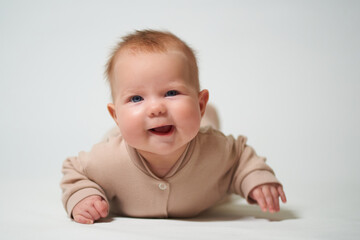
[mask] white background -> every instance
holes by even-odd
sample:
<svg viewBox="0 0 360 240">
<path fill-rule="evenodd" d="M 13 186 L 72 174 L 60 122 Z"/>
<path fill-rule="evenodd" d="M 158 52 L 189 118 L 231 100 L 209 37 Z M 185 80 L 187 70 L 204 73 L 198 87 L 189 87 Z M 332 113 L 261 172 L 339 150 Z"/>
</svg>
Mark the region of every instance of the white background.
<svg viewBox="0 0 360 240">
<path fill-rule="evenodd" d="M 147 28 L 172 31 L 196 50 L 199 62 L 201 86 L 210 90 L 210 101 L 217 107 L 220 114 L 222 129 L 227 134 L 246 135 L 258 154 L 266 156 L 288 193 L 289 200 L 298 193 L 310 197 L 309 190 L 321 197 L 322 193 L 331 189 L 331 194 L 338 195 L 338 189 L 358 191 L 360 183 L 360 106 L 360 1 L 186 1 L 135 0 L 131 1 L 69 1 L 38 1 L 0 0 L 0 181 L 4 183 L 21 180 L 28 181 L 35 180 L 53 184 L 56 197 L 60 198 L 59 182 L 61 177 L 61 164 L 67 156 L 76 154 L 81 150 L 89 150 L 92 145 L 100 140 L 104 133 L 114 125 L 106 109 L 106 105 L 110 100 L 109 90 L 103 76 L 104 67 L 111 49 L 122 36 L 135 30 Z M 346 200 L 352 196 L 341 196 Z"/>
</svg>

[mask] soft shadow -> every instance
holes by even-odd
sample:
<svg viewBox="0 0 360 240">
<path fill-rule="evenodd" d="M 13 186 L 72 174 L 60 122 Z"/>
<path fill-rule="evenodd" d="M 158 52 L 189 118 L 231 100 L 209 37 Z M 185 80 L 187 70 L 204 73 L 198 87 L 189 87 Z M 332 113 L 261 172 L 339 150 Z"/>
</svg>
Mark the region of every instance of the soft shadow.
<svg viewBox="0 0 360 240">
<path fill-rule="evenodd" d="M 262 212 L 258 205 L 249 205 L 245 203 L 229 202 L 215 207 L 208 210 L 204 212 L 195 218 L 183 219 L 181 220 L 190 221 L 224 221 L 243 220 L 245 221 L 251 219 L 264 219 L 270 221 L 281 221 L 294 219 L 298 219 L 296 212 L 290 209 L 286 209 L 284 206 L 279 212 L 276 213 Z"/>
<path fill-rule="evenodd" d="M 105 218 L 102 218 L 96 221 L 96 223 L 109 223 L 114 221 L 114 220 L 117 216 L 111 213 Z"/>
<path fill-rule="evenodd" d="M 296 212 L 283 206 L 280 211 L 276 213 L 262 212 L 258 205 L 250 205 L 243 201 L 235 200 L 238 198 L 231 198 L 231 199 L 223 203 L 209 209 L 205 211 L 196 217 L 190 218 L 169 218 L 171 219 L 181 221 L 207 222 L 214 221 L 248 221 L 252 219 L 260 219 L 267 220 L 273 222 L 288 220 L 298 219 L 299 217 Z M 120 216 L 111 213 L 105 218 L 103 218 L 97 221 L 97 223 L 109 223 L 120 217 Z M 145 219 L 159 219 L 157 218 L 142 218 Z"/>
</svg>

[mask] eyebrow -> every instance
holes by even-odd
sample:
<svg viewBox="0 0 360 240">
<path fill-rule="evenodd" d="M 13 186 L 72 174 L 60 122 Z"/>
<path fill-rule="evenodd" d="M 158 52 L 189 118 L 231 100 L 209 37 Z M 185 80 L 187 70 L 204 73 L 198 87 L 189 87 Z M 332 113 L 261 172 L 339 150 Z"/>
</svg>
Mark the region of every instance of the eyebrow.
<svg viewBox="0 0 360 240">
<path fill-rule="evenodd" d="M 120 98 L 123 99 L 125 99 L 131 96 L 136 95 L 142 95 L 143 89 L 145 89 L 145 87 L 140 87 L 142 88 L 129 88 L 123 91 L 119 91 L 118 93 Z"/>
<path fill-rule="evenodd" d="M 187 86 L 187 84 L 185 83 L 180 83 L 176 81 L 173 81 L 169 83 L 170 88 L 171 87 L 175 87 L 175 88 L 179 87 L 186 88 Z M 186 82 L 186 80 L 183 81 Z"/>
</svg>

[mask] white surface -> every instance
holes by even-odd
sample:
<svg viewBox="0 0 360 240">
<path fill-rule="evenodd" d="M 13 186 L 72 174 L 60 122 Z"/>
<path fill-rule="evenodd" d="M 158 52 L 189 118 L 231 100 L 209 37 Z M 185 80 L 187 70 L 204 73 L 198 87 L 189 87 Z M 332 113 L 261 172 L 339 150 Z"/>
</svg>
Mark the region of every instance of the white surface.
<svg viewBox="0 0 360 240">
<path fill-rule="evenodd" d="M 84 0 L 40 1 L 1 0 L 0 6 L 0 179 L 2 192 L 0 200 L 0 239 L 7 239 L 92 238 L 99 237 L 136 239 L 147 238 L 210 238 L 280 239 L 358 239 L 359 213 L 360 123 L 360 1 L 231 1 L 192 1 L 143 0 L 125 1 L 90 1 Z M 258 154 L 266 156 L 285 187 L 290 202 L 283 208 L 286 216 L 298 216 L 280 221 L 268 221 L 262 216 L 253 219 L 251 215 L 259 216 L 258 210 L 241 205 L 239 213 L 231 213 L 233 205 L 211 213 L 211 220 L 148 220 L 116 218 L 111 222 L 87 226 L 80 226 L 69 221 L 61 207 L 59 185 L 61 164 L 65 157 L 90 148 L 113 124 L 105 107 L 109 99 L 109 91 L 103 79 L 103 67 L 111 48 L 119 37 L 133 30 L 144 28 L 166 29 L 175 33 L 198 51 L 201 85 L 210 90 L 211 100 L 219 109 L 224 133 L 245 134 Z"/>
<path fill-rule="evenodd" d="M 345 189 L 338 185 L 320 186 L 314 185 L 288 191 L 289 204 L 283 205 L 281 212 L 275 214 L 263 213 L 257 206 L 247 205 L 243 199 L 235 198 L 232 201 L 216 207 L 195 218 L 189 219 L 144 219 L 113 217 L 92 225 L 83 225 L 75 223 L 68 219 L 59 201 L 60 192 L 57 188 L 58 182 L 17 181 L 9 183 L 2 182 L 0 186 L 3 192 L 11 193 L 11 195 L 2 197 L 1 202 L 0 230 L 2 239 L 154 239 L 285 239 L 358 239 L 360 235 L 360 208 L 358 201 L 360 196 L 359 185 L 349 186 Z"/>
</svg>

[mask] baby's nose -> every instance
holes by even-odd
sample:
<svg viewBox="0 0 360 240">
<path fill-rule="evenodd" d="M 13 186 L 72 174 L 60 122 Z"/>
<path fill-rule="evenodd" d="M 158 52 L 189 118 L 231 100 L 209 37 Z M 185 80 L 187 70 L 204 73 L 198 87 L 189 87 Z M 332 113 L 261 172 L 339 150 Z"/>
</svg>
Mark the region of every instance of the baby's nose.
<svg viewBox="0 0 360 240">
<path fill-rule="evenodd" d="M 155 117 L 160 115 L 164 115 L 162 114 L 166 113 L 166 108 L 164 104 L 159 102 L 160 103 L 151 103 L 149 107 L 148 115 L 151 117 Z"/>
</svg>

